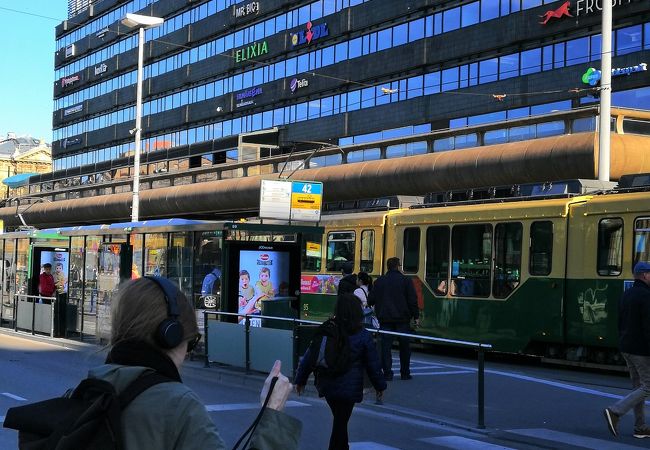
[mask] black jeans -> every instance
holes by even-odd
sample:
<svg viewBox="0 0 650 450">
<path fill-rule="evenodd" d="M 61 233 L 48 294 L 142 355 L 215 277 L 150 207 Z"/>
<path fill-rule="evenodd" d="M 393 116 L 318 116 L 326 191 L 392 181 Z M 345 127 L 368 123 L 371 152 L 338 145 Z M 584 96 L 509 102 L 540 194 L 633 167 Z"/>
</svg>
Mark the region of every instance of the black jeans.
<svg viewBox="0 0 650 450">
<path fill-rule="evenodd" d="M 392 365 L 392 358 L 391 349 L 395 336 L 385 334 L 381 334 L 381 347 L 382 365 L 385 377 L 392 378 L 393 374 Z M 410 375 L 410 360 L 411 354 L 409 338 L 403 337 L 398 337 L 399 342 L 400 362 L 400 375 L 405 376 Z M 408 322 L 389 322 L 381 324 L 380 330 L 403 333 L 412 333 Z"/>
<path fill-rule="evenodd" d="M 348 435 L 348 424 L 354 405 L 353 401 L 338 399 L 325 398 L 333 414 L 333 423 L 328 450 L 349 450 Z"/>
</svg>

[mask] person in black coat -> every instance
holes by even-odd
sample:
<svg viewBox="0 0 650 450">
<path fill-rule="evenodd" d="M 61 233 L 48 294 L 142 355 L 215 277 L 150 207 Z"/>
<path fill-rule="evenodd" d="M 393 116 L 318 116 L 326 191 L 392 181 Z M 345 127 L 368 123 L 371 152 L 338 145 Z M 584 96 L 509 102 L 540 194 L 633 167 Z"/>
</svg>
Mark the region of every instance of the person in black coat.
<svg viewBox="0 0 650 450">
<path fill-rule="evenodd" d="M 368 298 L 368 304 L 375 307 L 375 312 L 380 324 L 380 330 L 401 333 L 411 333 L 410 319 L 415 319 L 416 326 L 419 326 L 419 312 L 416 293 L 412 281 L 400 271 L 401 263 L 399 258 L 393 257 L 386 260 L 387 272 L 376 280 Z M 387 334 L 381 334 L 381 346 L 382 364 L 385 378 L 389 381 L 393 379 L 391 347 L 395 336 Z M 411 355 L 409 337 L 399 337 L 400 361 L 401 380 L 412 380 L 410 373 L 410 359 Z"/>
<path fill-rule="evenodd" d="M 349 337 L 350 359 L 349 369 L 343 375 L 333 378 L 322 375 L 316 377 L 315 383 L 320 397 L 325 397 L 333 415 L 333 423 L 328 450 L 348 450 L 348 423 L 355 403 L 363 401 L 363 378 L 364 370 L 368 375 L 376 391 L 378 400 L 382 400 L 383 392 L 387 387 L 382 373 L 378 356 L 372 336 L 362 325 L 363 313 L 358 298 L 352 294 L 344 294 L 339 296 L 336 303 L 334 320 L 343 327 Z M 300 396 L 303 392 L 308 378 L 314 367 L 309 367 L 311 359 L 309 348 L 300 362 L 295 379 L 296 390 Z"/>
<path fill-rule="evenodd" d="M 626 290 L 619 302 L 619 348 L 627 364 L 634 390 L 628 395 L 603 411 L 609 430 L 614 436 L 618 435 L 618 422 L 630 409 L 634 409 L 634 438 L 641 438 L 650 437 L 650 427 L 645 424 L 644 413 L 645 399 L 650 396 L 650 263 L 640 262 L 635 265 L 633 270 L 635 280 L 633 286 Z"/>
<path fill-rule="evenodd" d="M 357 276 L 353 272 L 354 265 L 352 261 L 348 261 L 342 264 L 342 272 L 343 276 L 339 282 L 338 287 L 337 294 L 340 295 L 347 293 L 353 293 L 358 288 L 357 281 Z"/>
</svg>

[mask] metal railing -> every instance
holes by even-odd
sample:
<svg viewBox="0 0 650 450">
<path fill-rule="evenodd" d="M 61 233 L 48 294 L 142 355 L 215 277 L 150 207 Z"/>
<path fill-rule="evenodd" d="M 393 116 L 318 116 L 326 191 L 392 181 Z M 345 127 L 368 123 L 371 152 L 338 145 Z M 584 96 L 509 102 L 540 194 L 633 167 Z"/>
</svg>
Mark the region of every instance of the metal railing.
<svg viewBox="0 0 650 450">
<path fill-rule="evenodd" d="M 365 328 L 370 332 L 376 335 L 390 335 L 415 340 L 461 348 L 469 348 L 477 351 L 477 402 L 478 416 L 477 429 L 485 429 L 485 352 L 493 349 L 491 344 L 480 343 L 406 333 L 394 332 L 371 328 Z M 291 323 L 294 343 L 294 365 L 300 355 L 296 353 L 299 336 L 297 332 L 299 325 L 320 325 L 322 322 L 283 317 L 243 314 L 214 311 L 204 311 L 204 325 L 205 367 L 209 367 L 210 363 L 209 359 L 208 318 L 212 316 L 217 317 L 222 316 L 244 318 L 245 334 L 245 368 L 248 373 L 250 369 L 250 319 L 278 320 Z"/>
<path fill-rule="evenodd" d="M 32 307 L 31 310 L 31 334 L 35 336 L 36 330 L 36 316 L 37 304 L 47 305 L 49 301 L 50 311 L 50 320 L 49 333 L 50 337 L 54 338 L 54 322 L 56 301 L 57 301 L 56 297 L 48 297 L 37 295 L 15 294 L 14 299 L 14 331 L 18 331 L 19 320 L 18 315 L 20 311 L 18 307 L 19 302 L 31 303 Z"/>
</svg>

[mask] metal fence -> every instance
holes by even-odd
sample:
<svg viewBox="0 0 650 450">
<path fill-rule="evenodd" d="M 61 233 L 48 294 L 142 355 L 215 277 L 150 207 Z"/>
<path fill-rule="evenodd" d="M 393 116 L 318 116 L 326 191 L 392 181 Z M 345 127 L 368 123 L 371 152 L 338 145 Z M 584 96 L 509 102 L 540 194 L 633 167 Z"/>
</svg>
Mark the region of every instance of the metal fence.
<svg viewBox="0 0 650 450">
<path fill-rule="evenodd" d="M 214 362 L 244 368 L 247 372 L 251 370 L 264 370 L 272 365 L 273 360 L 280 359 L 285 367 L 290 367 L 294 376 L 299 357 L 303 354 L 320 322 L 273 316 L 253 315 L 243 315 L 236 313 L 204 311 L 205 367 Z M 477 351 L 477 403 L 478 415 L 477 428 L 485 429 L 485 391 L 484 386 L 485 352 L 493 349 L 490 344 L 472 342 L 386 331 L 379 329 L 366 328 L 375 335 L 390 335 L 420 342 L 440 344 L 460 348 L 469 348 Z M 235 318 L 234 322 L 219 321 L 219 317 Z"/>
</svg>

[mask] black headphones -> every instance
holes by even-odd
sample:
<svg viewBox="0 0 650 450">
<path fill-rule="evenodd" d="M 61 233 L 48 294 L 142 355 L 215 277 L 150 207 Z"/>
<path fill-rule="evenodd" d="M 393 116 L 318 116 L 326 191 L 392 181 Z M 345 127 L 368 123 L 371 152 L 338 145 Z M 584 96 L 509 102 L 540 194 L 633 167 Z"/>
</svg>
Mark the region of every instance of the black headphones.
<svg viewBox="0 0 650 450">
<path fill-rule="evenodd" d="M 178 288 L 172 282 L 165 278 L 161 277 L 145 276 L 145 278 L 153 282 L 162 290 L 167 306 L 167 318 L 160 323 L 155 334 L 155 338 L 159 345 L 167 349 L 171 349 L 176 347 L 183 341 L 183 329 L 182 324 L 178 321 L 179 311 L 177 301 L 177 296 Z"/>
</svg>

